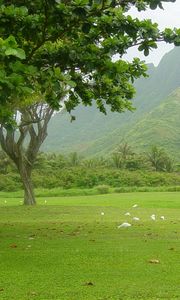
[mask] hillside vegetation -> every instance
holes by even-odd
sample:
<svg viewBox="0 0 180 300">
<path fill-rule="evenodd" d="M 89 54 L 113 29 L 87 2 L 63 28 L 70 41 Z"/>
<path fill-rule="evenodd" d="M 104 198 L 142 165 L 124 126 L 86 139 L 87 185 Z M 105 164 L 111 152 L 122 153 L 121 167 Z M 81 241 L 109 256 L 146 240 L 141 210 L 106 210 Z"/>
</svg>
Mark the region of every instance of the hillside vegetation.
<svg viewBox="0 0 180 300">
<path fill-rule="evenodd" d="M 140 79 L 135 83 L 137 91 L 137 95 L 133 102 L 133 104 L 136 109 L 133 113 L 129 112 L 122 114 L 108 112 L 106 116 L 98 112 L 94 106 L 88 108 L 78 107 L 73 113 L 76 117 L 76 121 L 70 123 L 70 117 L 67 113 L 62 114 L 58 114 L 53 118 L 49 127 L 49 135 L 42 149 L 46 151 L 55 152 L 68 152 L 77 151 L 88 156 L 97 155 L 105 155 L 112 151 L 123 139 L 140 149 L 145 149 L 150 145 L 155 144 L 162 147 L 171 154 L 180 158 L 179 149 L 179 140 L 180 128 L 179 124 L 180 104 L 180 94 L 179 90 L 180 84 L 180 48 L 175 48 L 164 56 L 157 68 L 150 64 L 149 67 L 149 78 L 144 79 Z"/>
</svg>

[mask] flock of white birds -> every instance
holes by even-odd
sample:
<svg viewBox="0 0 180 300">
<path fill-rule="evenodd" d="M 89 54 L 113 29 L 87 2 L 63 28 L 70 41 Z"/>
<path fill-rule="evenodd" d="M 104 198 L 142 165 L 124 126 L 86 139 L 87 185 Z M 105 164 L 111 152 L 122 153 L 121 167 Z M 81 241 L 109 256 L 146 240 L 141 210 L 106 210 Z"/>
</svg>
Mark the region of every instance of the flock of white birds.
<svg viewBox="0 0 180 300">
<path fill-rule="evenodd" d="M 133 225 L 127 222 L 124 222 L 117 227 L 119 228 L 127 228 L 132 226 Z M 150 218 L 152 221 L 156 221 L 157 218 L 155 214 L 152 214 L 150 217 Z M 133 216 L 132 219 L 134 221 L 139 221 L 140 219 L 139 217 Z M 129 212 L 127 212 L 123 215 L 128 216 L 130 217 L 131 215 L 131 213 Z M 139 205 L 135 204 L 131 207 L 133 208 L 137 208 L 138 206 Z M 164 216 L 160 216 L 161 221 L 162 220 L 165 220 L 165 217 Z M 101 215 L 103 216 L 106 214 L 103 212 L 101 212 Z M 4 202 L 6 205 L 7 201 L 7 200 L 5 200 Z M 45 200 L 44 203 L 47 204 L 47 200 Z M 21 203 L 24 201 L 20 200 L 20 204 Z"/>
<path fill-rule="evenodd" d="M 133 225 L 127 222 L 124 222 L 117 227 L 119 228 L 127 228 L 132 226 Z M 155 214 L 152 214 L 150 217 L 150 218 L 152 221 L 156 221 L 157 218 Z M 133 219 L 131 220 L 135 221 L 139 221 L 140 219 L 140 218 L 135 216 L 131 218 Z M 131 216 L 130 212 L 127 212 L 123 215 L 127 216 Z M 135 204 L 131 207 L 133 208 L 137 208 L 138 206 L 139 205 Z M 161 220 L 165 220 L 165 217 L 164 216 L 160 216 L 160 217 Z"/>
<path fill-rule="evenodd" d="M 117 227 L 119 228 L 127 228 L 132 226 L 132 224 L 128 222 L 124 222 Z M 152 214 L 150 217 L 150 218 L 152 221 L 156 221 L 157 217 L 155 214 Z M 140 221 L 140 218 L 135 216 L 133 216 L 132 219 L 134 221 Z M 131 217 L 131 213 L 129 212 L 127 212 L 123 215 L 130 217 Z M 135 204 L 131 207 L 133 208 L 137 208 L 138 206 L 139 205 Z M 162 220 L 165 220 L 165 217 L 164 216 L 160 216 L 161 221 Z M 101 215 L 103 216 L 106 214 L 103 212 L 101 212 Z"/>
</svg>

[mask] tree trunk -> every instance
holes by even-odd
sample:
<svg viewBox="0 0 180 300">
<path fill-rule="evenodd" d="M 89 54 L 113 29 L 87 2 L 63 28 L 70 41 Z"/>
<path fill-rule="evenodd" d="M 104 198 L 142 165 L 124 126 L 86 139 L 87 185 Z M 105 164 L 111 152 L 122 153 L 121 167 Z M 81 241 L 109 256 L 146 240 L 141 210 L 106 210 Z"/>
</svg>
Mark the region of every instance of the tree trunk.
<svg viewBox="0 0 180 300">
<path fill-rule="evenodd" d="M 27 166 L 22 166 L 24 167 L 19 168 L 19 170 L 21 178 L 23 184 L 24 192 L 24 205 L 35 205 L 36 203 L 34 192 L 33 186 L 31 178 L 31 170 L 29 170 Z"/>
<path fill-rule="evenodd" d="M 11 159 L 15 164 L 18 169 L 23 184 L 24 192 L 24 205 L 34 205 L 36 204 L 31 176 L 33 166 L 37 156 L 39 150 L 41 145 L 45 139 L 47 135 L 47 127 L 53 113 L 53 109 L 46 104 L 38 102 L 32 105 L 25 107 L 19 111 L 18 109 L 15 115 L 15 123 L 18 119 L 19 122 L 19 112 L 20 114 L 20 123 L 18 126 L 18 132 L 16 126 L 13 128 L 7 128 L 6 124 L 0 124 L 0 142 L 1 146 L 4 151 Z"/>
</svg>

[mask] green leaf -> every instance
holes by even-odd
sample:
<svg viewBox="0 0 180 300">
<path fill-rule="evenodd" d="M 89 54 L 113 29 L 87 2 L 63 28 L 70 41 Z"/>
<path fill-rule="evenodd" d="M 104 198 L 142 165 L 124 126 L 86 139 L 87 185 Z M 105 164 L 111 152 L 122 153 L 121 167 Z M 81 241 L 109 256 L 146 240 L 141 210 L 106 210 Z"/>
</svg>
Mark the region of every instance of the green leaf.
<svg viewBox="0 0 180 300">
<path fill-rule="evenodd" d="M 90 0 L 76 0 L 74 1 L 77 6 L 83 6 L 88 5 L 89 1 Z"/>
<path fill-rule="evenodd" d="M 76 117 L 73 115 L 71 115 L 71 119 L 70 122 L 72 122 L 76 120 Z"/>
<path fill-rule="evenodd" d="M 13 48 L 17 47 L 17 43 L 15 37 L 11 35 L 4 41 L 4 42 L 7 48 L 9 48 L 7 47 Z"/>
<path fill-rule="evenodd" d="M 139 51 L 143 51 L 144 49 L 144 45 L 143 44 L 139 46 L 138 49 Z"/>
<path fill-rule="evenodd" d="M 144 55 L 147 56 L 149 55 L 149 49 L 147 48 L 145 49 L 144 50 Z"/>
<path fill-rule="evenodd" d="M 21 59 L 25 59 L 26 57 L 24 50 L 19 48 L 16 49 L 12 48 L 7 48 L 5 52 L 5 55 L 9 56 L 11 55 L 17 57 Z"/>
<path fill-rule="evenodd" d="M 24 87 L 20 87 L 20 90 L 25 94 L 32 94 L 33 93 L 33 89 L 29 88 L 30 87 L 22 86 Z"/>
<path fill-rule="evenodd" d="M 76 82 L 72 81 L 73 80 L 68 80 L 67 83 L 69 86 L 73 88 L 76 87 Z"/>
<path fill-rule="evenodd" d="M 154 10 L 156 9 L 158 5 L 158 1 L 151 1 L 150 6 L 151 9 Z"/>
<path fill-rule="evenodd" d="M 17 50 L 17 55 L 16 56 L 21 59 L 25 59 L 26 57 L 25 53 L 23 49 L 17 48 L 19 49 L 15 49 Z"/>
<path fill-rule="evenodd" d="M 5 55 L 10 56 L 8 55 L 17 56 L 17 50 L 13 48 L 7 48 L 5 52 Z"/>
</svg>

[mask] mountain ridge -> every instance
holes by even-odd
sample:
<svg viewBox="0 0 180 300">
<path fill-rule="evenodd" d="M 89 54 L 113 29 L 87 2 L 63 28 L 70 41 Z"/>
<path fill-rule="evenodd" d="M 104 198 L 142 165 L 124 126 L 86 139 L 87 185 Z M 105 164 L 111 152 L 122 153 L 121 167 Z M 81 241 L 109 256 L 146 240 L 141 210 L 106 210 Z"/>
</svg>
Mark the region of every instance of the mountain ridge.
<svg viewBox="0 0 180 300">
<path fill-rule="evenodd" d="M 69 115 L 64 113 L 61 117 L 58 113 L 51 121 L 48 131 L 49 135 L 42 149 L 43 151 L 68 152 L 77 151 L 89 156 L 96 155 L 105 155 L 113 150 L 114 147 L 124 139 L 139 149 L 147 148 L 150 143 L 148 141 L 148 134 L 143 135 L 143 131 L 138 129 L 143 126 L 152 138 L 154 128 L 150 122 L 146 123 L 152 128 L 147 128 L 145 120 L 150 118 L 155 115 L 157 119 L 153 121 L 159 126 L 161 134 L 163 126 L 165 131 L 168 130 L 164 123 L 173 123 L 172 130 L 179 132 L 178 127 L 180 125 L 178 121 L 178 113 L 180 113 L 180 106 L 176 106 L 176 112 L 173 108 L 178 97 L 180 97 L 178 87 L 180 87 L 180 48 L 176 47 L 164 56 L 156 68 L 152 63 L 148 67 L 149 79 L 141 78 L 135 82 L 135 87 L 137 91 L 136 97 L 133 100 L 133 104 L 136 108 L 136 112 L 126 112 L 122 114 L 114 113 L 108 111 L 107 117 L 98 112 L 95 106 L 89 107 L 78 106 L 73 113 L 76 117 L 76 121 L 71 123 Z M 164 113 L 157 114 L 157 108 L 168 101 L 169 105 L 162 106 L 160 110 L 169 110 L 169 117 Z M 160 145 L 171 151 L 164 136 L 164 145 L 162 139 Z M 176 116 L 177 126 L 172 121 L 170 117 L 171 112 Z M 144 142 L 140 136 L 132 129 L 135 128 L 140 131 L 142 138 L 144 135 Z M 154 144 L 159 141 L 156 137 L 150 141 Z M 166 115 L 166 120 L 159 121 L 163 115 Z M 135 139 L 141 142 L 141 147 L 139 147 Z M 173 150 L 172 153 L 177 153 L 177 146 L 174 146 L 176 150 Z M 156 113 L 152 113 L 155 109 Z"/>
</svg>

